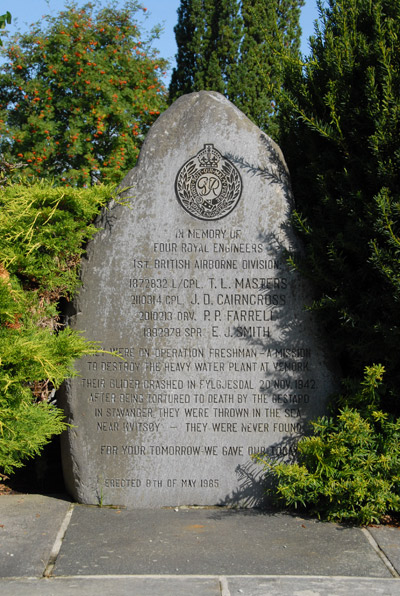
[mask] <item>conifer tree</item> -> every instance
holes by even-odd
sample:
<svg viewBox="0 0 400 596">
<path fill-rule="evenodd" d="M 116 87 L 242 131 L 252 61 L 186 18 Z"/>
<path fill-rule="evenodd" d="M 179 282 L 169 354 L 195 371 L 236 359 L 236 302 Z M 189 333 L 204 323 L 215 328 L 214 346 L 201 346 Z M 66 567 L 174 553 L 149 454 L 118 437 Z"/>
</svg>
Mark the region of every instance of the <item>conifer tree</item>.
<svg viewBox="0 0 400 596">
<path fill-rule="evenodd" d="M 134 16 L 142 7 L 136 0 L 128 0 L 122 8 L 117 8 L 115 4 L 96 10 L 94 4 L 89 3 L 80 8 L 73 3 L 68 4 L 65 10 L 54 17 L 46 16 L 43 21 L 33 25 L 29 32 L 19 35 L 7 42 L 3 50 L 5 61 L 0 70 L 0 151 L 8 161 L 23 161 L 27 164 L 26 171 L 28 176 L 50 177 L 72 184 L 92 184 L 100 181 L 119 181 L 123 173 L 135 164 L 144 135 L 164 106 L 165 95 L 161 80 L 161 72 L 166 64 L 151 48 L 151 40 L 143 40 Z"/>
<path fill-rule="evenodd" d="M 385 379 L 392 395 L 398 395 L 400 382 L 399 350 L 400 338 L 400 101 L 400 3 L 396 0 L 329 0 L 326 5 L 319 2 L 320 25 L 311 41 L 311 54 L 305 63 L 290 61 L 286 77 L 287 102 L 281 106 L 281 145 L 289 166 L 297 208 L 297 223 L 306 245 L 306 259 L 299 264 L 313 280 L 316 291 L 315 307 L 320 311 L 345 375 L 359 378 L 365 366 L 382 363 L 386 370 Z M 400 411 L 400 406 L 387 400 L 386 407 Z"/>
<path fill-rule="evenodd" d="M 299 23 L 301 2 L 290 0 L 280 0 L 272 2 L 266 2 L 262 0 L 242 0 L 241 7 L 243 22 L 243 32 L 240 50 L 240 57 L 228 90 L 228 97 L 261 128 L 266 129 L 271 123 L 271 118 L 276 113 L 277 103 L 277 94 L 280 88 L 282 79 L 282 54 L 291 51 L 298 52 L 300 44 L 300 30 Z M 276 134 L 275 129 L 270 129 L 269 134 Z"/>
<path fill-rule="evenodd" d="M 236 105 L 260 127 L 271 129 L 271 120 L 275 114 L 277 94 L 280 88 L 282 77 L 282 53 L 290 51 L 298 52 L 300 40 L 299 15 L 303 0 L 272 0 L 268 2 L 261 0 L 181 0 L 175 32 L 178 48 L 177 65 L 173 72 L 169 91 L 171 101 L 185 93 L 202 90 L 212 90 L 221 92 Z"/>
<path fill-rule="evenodd" d="M 203 89 L 225 93 L 231 70 L 237 59 L 241 30 L 241 20 L 238 0 L 222 0 L 218 2 L 214 0 L 182 0 L 178 12 L 178 22 L 174 30 L 178 47 L 177 62 L 177 67 L 173 70 L 170 87 L 170 96 L 172 100 L 184 94 Z"/>
</svg>

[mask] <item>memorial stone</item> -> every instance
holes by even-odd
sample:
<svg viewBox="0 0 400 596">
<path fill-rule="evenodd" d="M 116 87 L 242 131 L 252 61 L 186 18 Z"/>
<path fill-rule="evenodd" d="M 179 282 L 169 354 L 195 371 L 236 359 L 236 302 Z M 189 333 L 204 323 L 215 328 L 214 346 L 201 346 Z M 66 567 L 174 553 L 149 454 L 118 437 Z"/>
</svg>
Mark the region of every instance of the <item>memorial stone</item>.
<svg viewBox="0 0 400 596">
<path fill-rule="evenodd" d="M 122 199 L 129 205 L 112 202 L 99 219 L 101 229 L 90 243 L 82 267 L 82 286 L 68 323 L 99 343 L 104 352 L 82 358 L 77 365 L 80 375 L 65 383 L 63 402 L 70 427 L 62 442 L 64 472 L 68 490 L 81 503 L 146 507 L 193 505 L 257 505 L 262 497 L 262 470 L 250 457 L 258 453 L 286 460 L 294 457 L 297 440 L 309 431 L 308 421 L 325 412 L 327 396 L 335 389 L 335 374 L 326 345 L 310 313 L 303 309 L 311 297 L 305 281 L 287 266 L 287 250 L 300 250 L 290 225 L 291 193 L 287 169 L 279 148 L 224 97 L 214 92 L 198 92 L 180 98 L 154 123 L 143 145 L 137 166 L 124 178 Z"/>
</svg>

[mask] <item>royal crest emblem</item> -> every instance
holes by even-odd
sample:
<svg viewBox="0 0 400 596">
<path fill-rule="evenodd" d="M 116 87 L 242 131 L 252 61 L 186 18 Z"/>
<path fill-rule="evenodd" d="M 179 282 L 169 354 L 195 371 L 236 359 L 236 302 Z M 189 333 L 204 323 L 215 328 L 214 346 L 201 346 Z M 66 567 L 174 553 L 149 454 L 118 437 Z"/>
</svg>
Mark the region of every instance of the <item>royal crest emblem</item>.
<svg viewBox="0 0 400 596">
<path fill-rule="evenodd" d="M 177 175 L 175 185 L 175 189 L 178 200 L 182 207 L 192 216 L 204 220 L 217 220 L 229 215 L 237 205 L 240 199 L 242 190 L 242 182 L 240 174 L 234 165 L 227 159 L 211 144 L 205 144 L 204 148 L 182 166 Z"/>
</svg>

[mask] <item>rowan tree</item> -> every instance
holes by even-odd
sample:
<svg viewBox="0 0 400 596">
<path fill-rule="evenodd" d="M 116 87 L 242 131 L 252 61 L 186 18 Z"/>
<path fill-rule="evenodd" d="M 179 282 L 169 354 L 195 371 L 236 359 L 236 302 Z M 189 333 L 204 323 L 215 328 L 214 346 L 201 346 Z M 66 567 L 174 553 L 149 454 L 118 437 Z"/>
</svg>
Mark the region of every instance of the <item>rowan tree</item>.
<svg viewBox="0 0 400 596">
<path fill-rule="evenodd" d="M 94 4 L 89 3 L 78 9 L 75 3 L 68 4 L 65 10 L 54 17 L 46 16 L 26 33 L 18 34 L 7 42 L 3 50 L 4 63 L 0 69 L 0 150 L 6 159 L 24 161 L 27 165 L 26 172 L 28 176 L 50 177 L 69 184 L 92 184 L 100 181 L 119 181 L 123 173 L 134 165 L 145 134 L 164 106 L 165 94 L 161 78 L 166 64 L 150 46 L 156 32 L 143 39 L 135 16 L 146 11 L 137 1 L 129 0 L 119 9 L 114 3 L 104 8 L 96 9 Z"/>
<path fill-rule="evenodd" d="M 201 90 L 212 90 L 221 92 L 258 125 L 271 134 L 277 132 L 272 124 L 276 111 L 276 102 L 282 81 L 282 55 L 291 52 L 298 53 L 300 44 L 299 16 L 303 0 L 227 0 L 181 0 L 175 32 L 178 47 L 177 65 L 173 72 L 169 92 L 171 101 L 183 94 Z"/>
</svg>

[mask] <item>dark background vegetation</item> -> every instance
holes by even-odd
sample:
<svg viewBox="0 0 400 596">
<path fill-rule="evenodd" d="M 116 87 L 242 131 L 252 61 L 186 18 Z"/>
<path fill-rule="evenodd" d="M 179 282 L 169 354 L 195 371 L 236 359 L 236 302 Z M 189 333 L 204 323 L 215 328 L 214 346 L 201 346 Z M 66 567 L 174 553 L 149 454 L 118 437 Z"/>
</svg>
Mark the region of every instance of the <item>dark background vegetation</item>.
<svg viewBox="0 0 400 596">
<path fill-rule="evenodd" d="M 6 475 L 41 449 L 51 436 L 62 431 L 62 419 L 52 402 L 53 391 L 72 370 L 73 360 L 86 350 L 94 349 L 60 326 L 58 300 L 71 298 L 78 284 L 80 254 L 93 231 L 91 221 L 113 191 L 101 182 L 118 183 L 135 162 L 147 129 L 166 105 L 181 94 L 208 88 L 223 93 L 281 145 L 291 173 L 295 205 L 293 220 L 306 249 L 301 262 L 288 257 L 313 283 L 316 297 L 312 307 L 329 336 L 343 371 L 342 394 L 332 399 L 332 415 L 315 423 L 312 435 L 300 441 L 298 464 L 290 465 L 261 461 L 275 482 L 274 495 L 287 506 L 303 506 L 324 517 L 367 523 L 399 510 L 399 359 L 400 239 L 399 230 L 400 6 L 397 0 L 330 0 L 319 4 L 319 21 L 307 59 L 299 55 L 299 17 L 302 0 L 181 0 L 175 32 L 179 49 L 168 96 L 159 76 L 166 63 L 151 50 L 151 40 L 143 40 L 134 17 L 141 6 L 131 0 L 121 11 L 113 7 L 97 10 L 90 4 L 79 10 L 72 4 L 61 14 L 4 45 L 5 64 L 0 68 L 0 114 L 3 187 L 0 196 L 0 346 L 2 357 L 0 372 L 0 464 Z M 33 426 L 21 413 L 21 408 L 32 408 L 37 421 Z M 39 367 L 43 350 L 50 365 Z"/>
</svg>

